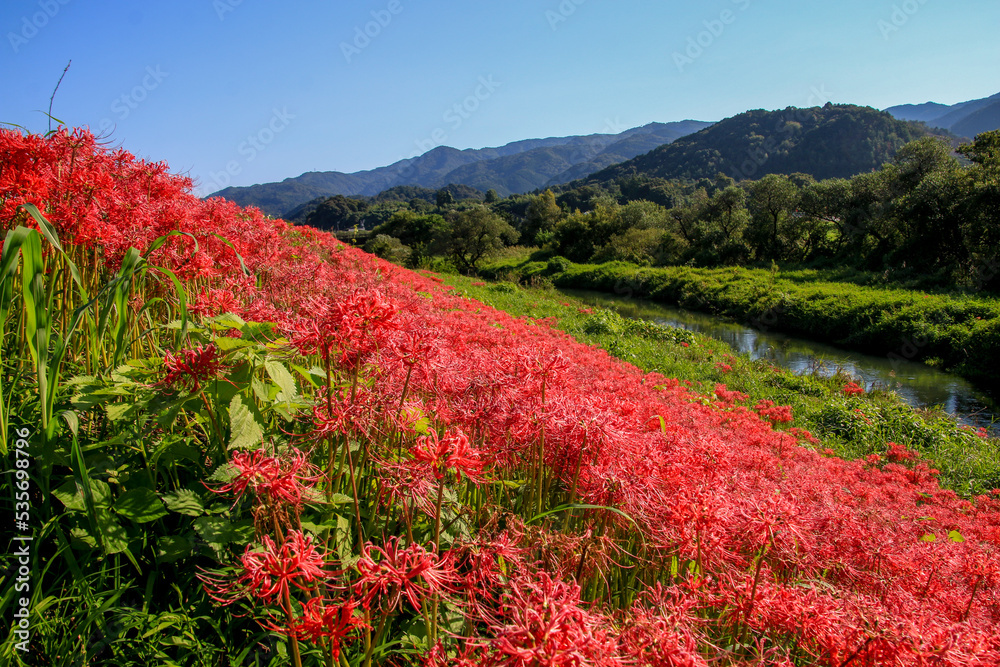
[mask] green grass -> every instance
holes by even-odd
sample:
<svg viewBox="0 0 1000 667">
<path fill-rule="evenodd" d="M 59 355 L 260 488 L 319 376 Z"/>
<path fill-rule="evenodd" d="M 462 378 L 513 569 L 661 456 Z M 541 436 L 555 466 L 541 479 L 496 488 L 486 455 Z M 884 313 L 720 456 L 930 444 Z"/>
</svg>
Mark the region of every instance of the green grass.
<svg viewBox="0 0 1000 667">
<path fill-rule="evenodd" d="M 886 453 L 890 441 L 918 450 L 941 474 L 941 485 L 968 496 L 984 493 L 1000 486 L 1000 445 L 995 438 L 983 439 L 967 427 L 962 427 L 943 410 L 913 410 L 894 393 L 879 389 L 860 396 L 847 396 L 842 387 L 853 379 L 841 373 L 826 378 L 816 374 L 800 376 L 766 362 L 735 353 L 726 343 L 682 329 L 662 327 L 648 322 L 624 318 L 613 311 L 594 309 L 553 289 L 551 283 L 537 275 L 530 281 L 535 287 L 524 287 L 511 282 L 483 283 L 470 278 L 449 275 L 448 281 L 458 292 L 516 316 L 546 321 L 582 342 L 598 346 L 648 372 L 656 372 L 685 381 L 695 392 L 711 398 L 717 383 L 750 396 L 743 404 L 752 407 L 764 399 L 792 407 L 794 420 L 779 427 L 783 429 L 797 428 L 809 431 L 820 442 L 814 445 L 802 438 L 803 445 L 832 450 L 836 455 L 851 459 Z"/>
</svg>

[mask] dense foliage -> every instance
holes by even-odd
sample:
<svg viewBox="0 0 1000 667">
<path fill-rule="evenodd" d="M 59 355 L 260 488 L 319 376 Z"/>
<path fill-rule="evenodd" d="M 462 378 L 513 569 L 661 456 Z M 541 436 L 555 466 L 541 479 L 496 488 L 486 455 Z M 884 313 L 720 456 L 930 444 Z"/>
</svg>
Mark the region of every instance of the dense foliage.
<svg viewBox="0 0 1000 667">
<path fill-rule="evenodd" d="M 584 181 L 598 183 L 633 174 L 676 180 L 695 180 L 712 177 L 720 172 L 740 180 L 771 174 L 807 173 L 817 179 L 850 177 L 880 167 L 903 145 L 927 135 L 927 128 L 915 123 L 897 120 L 887 113 L 867 107 L 828 104 L 824 107 L 802 108 L 791 107 L 777 111 L 753 110 L 729 118 L 701 131 L 623 163 L 618 164 L 587 177 Z"/>
<path fill-rule="evenodd" d="M 191 182 L 121 151 L 105 151 L 88 133 L 60 131 L 47 138 L 2 130 L 0 137 L 0 213 L 7 231 L 0 260 L 4 445 L 10 468 L 26 471 L 4 496 L 7 511 L 27 502 L 33 542 L 27 576 L 30 637 L 23 653 L 13 626 L 0 650 L 4 660 L 46 664 L 585 665 L 821 664 L 991 665 L 1000 660 L 1000 501 L 994 496 L 962 497 L 939 486 L 936 472 L 905 446 L 886 441 L 884 455 L 851 462 L 819 452 L 803 435 L 781 430 L 791 417 L 789 406 L 745 403 L 741 395 L 722 386 L 703 396 L 676 379 L 643 372 L 540 322 L 511 317 L 309 228 L 297 228 L 220 200 L 201 201 L 186 192 Z M 21 603 L 13 588 L 16 559 L 10 542 L 0 612 L 10 619 Z"/>
</svg>

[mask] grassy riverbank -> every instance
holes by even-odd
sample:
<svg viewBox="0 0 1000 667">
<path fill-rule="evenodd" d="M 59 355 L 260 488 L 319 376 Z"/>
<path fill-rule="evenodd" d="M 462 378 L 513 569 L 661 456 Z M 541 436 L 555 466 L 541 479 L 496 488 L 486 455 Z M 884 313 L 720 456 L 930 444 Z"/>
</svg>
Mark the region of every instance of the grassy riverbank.
<svg viewBox="0 0 1000 667">
<path fill-rule="evenodd" d="M 892 442 L 917 450 L 940 472 L 942 485 L 964 495 L 983 493 L 1000 486 L 1000 447 L 995 439 L 988 439 L 968 427 L 961 427 L 942 410 L 913 410 L 894 394 L 880 389 L 861 394 L 852 392 L 851 378 L 842 374 L 825 378 L 818 375 L 798 376 L 764 361 L 736 354 L 723 342 L 685 330 L 660 327 L 644 321 L 629 320 L 612 311 L 591 308 L 544 285 L 530 289 L 508 282 L 489 284 L 464 277 L 448 276 L 447 281 L 459 292 L 516 316 L 547 322 L 583 342 L 602 347 L 615 356 L 646 370 L 682 380 L 705 401 L 719 400 L 718 385 L 725 385 L 722 392 L 742 392 L 748 398 L 734 402 L 753 409 L 765 401 L 791 406 L 792 421 L 776 424 L 776 428 L 792 431 L 804 445 L 830 451 L 843 458 L 855 459 L 878 455 L 885 459 Z"/>
<path fill-rule="evenodd" d="M 825 273 L 811 270 L 783 271 L 734 267 L 715 269 L 676 267 L 647 268 L 617 261 L 599 265 L 574 264 L 560 257 L 544 261 L 535 261 L 522 255 L 490 266 L 485 273 L 492 277 L 527 281 L 538 275 L 560 287 L 590 289 L 638 297 L 739 319 L 757 327 L 806 336 L 812 339 L 844 345 L 894 360 L 921 361 L 953 371 L 981 383 L 996 386 L 995 370 L 1000 364 L 1000 300 L 964 294 L 938 293 L 829 281 Z"/>
</svg>

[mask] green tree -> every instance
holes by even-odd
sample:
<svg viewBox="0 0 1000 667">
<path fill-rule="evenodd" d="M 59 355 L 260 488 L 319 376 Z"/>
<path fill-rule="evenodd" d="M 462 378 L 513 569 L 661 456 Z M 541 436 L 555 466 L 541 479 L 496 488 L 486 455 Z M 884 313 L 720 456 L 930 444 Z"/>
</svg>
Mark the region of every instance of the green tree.
<svg viewBox="0 0 1000 667">
<path fill-rule="evenodd" d="M 540 242 L 539 238 L 540 234 L 546 235 L 552 233 L 562 216 L 562 210 L 558 205 L 554 194 L 550 189 L 532 198 L 527 208 L 524 226 L 521 232 L 525 244 L 535 244 Z"/>
<path fill-rule="evenodd" d="M 455 203 L 455 199 L 450 190 L 444 188 L 437 191 L 435 197 L 436 204 L 439 209 L 443 209 L 452 205 Z"/>
<path fill-rule="evenodd" d="M 364 245 L 364 250 L 393 263 L 402 265 L 406 262 L 412 253 L 410 248 L 402 243 L 398 238 L 383 234 L 378 234 Z"/>
<path fill-rule="evenodd" d="M 443 239 L 444 251 L 452 260 L 457 268 L 464 272 L 476 272 L 479 262 L 490 257 L 507 245 L 515 243 L 519 236 L 516 230 L 500 216 L 483 206 L 476 206 L 448 215 L 449 228 L 448 233 Z"/>
<path fill-rule="evenodd" d="M 408 264 L 414 267 L 421 266 L 434 251 L 442 236 L 446 232 L 448 225 L 442 216 L 435 214 L 418 214 L 411 211 L 401 211 L 396 213 L 385 223 L 376 227 L 373 231 L 374 236 L 383 235 L 394 237 L 410 249 Z"/>
<path fill-rule="evenodd" d="M 498 192 L 496 190 L 491 188 L 486 191 L 485 196 L 485 203 L 490 205 L 497 203 L 500 199 Z"/>
<path fill-rule="evenodd" d="M 758 224 L 757 247 L 758 258 L 781 259 L 783 255 L 779 233 L 779 225 L 791 214 L 798 202 L 799 196 L 798 189 L 788 176 L 777 174 L 769 174 L 749 185 L 750 207 Z"/>
</svg>

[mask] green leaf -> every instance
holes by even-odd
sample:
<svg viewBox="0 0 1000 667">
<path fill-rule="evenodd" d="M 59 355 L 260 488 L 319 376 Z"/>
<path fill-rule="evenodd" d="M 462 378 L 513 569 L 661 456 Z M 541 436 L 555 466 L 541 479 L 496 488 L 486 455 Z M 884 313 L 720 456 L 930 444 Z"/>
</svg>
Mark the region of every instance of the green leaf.
<svg viewBox="0 0 1000 667">
<path fill-rule="evenodd" d="M 279 362 L 268 359 L 264 365 L 266 371 L 273 382 L 279 387 L 280 391 L 275 399 L 279 402 L 285 402 L 294 400 L 298 396 L 298 391 L 295 379 L 285 366 Z"/>
<path fill-rule="evenodd" d="M 257 345 L 256 341 L 239 338 L 225 337 L 218 337 L 212 340 L 219 349 L 224 352 L 256 346 Z"/>
<path fill-rule="evenodd" d="M 231 429 L 229 449 L 250 449 L 260 446 L 264 433 L 263 429 L 256 419 L 253 413 L 242 401 L 241 397 L 238 393 L 230 402 L 229 413 Z"/>
<path fill-rule="evenodd" d="M 957 543 L 961 543 L 965 542 L 965 538 L 956 530 L 949 531 L 948 538 L 952 541 Z"/>
<path fill-rule="evenodd" d="M 930 542 L 935 542 L 937 537 L 933 534 L 926 534 L 921 537 L 921 541 Z"/>
<path fill-rule="evenodd" d="M 101 540 L 104 547 L 105 553 L 111 554 L 125 552 L 128 547 L 128 539 L 126 531 L 118 522 L 107 508 L 99 507 L 96 512 L 97 522 L 101 532 Z"/>
<path fill-rule="evenodd" d="M 225 330 L 234 329 L 241 330 L 246 324 L 245 320 L 234 314 L 228 312 L 212 318 L 207 321 L 206 325 L 211 328 L 217 330 Z"/>
<path fill-rule="evenodd" d="M 157 541 L 156 561 L 160 562 L 171 563 L 191 555 L 194 544 L 187 538 L 180 536 L 158 536 Z"/>
<path fill-rule="evenodd" d="M 197 494 L 193 491 L 189 489 L 181 489 L 173 493 L 164 494 L 162 499 L 170 511 L 190 516 L 201 516 L 205 512 L 203 503 Z"/>
<path fill-rule="evenodd" d="M 136 404 L 132 403 L 114 403 L 106 406 L 106 411 L 109 421 L 117 421 L 128 418 L 132 418 L 137 410 Z"/>
<path fill-rule="evenodd" d="M 79 482 L 75 479 L 69 479 L 50 493 L 64 504 L 68 510 L 77 511 L 86 511 L 83 489 Z M 105 508 L 109 507 L 111 503 L 111 493 L 110 486 L 102 480 L 90 479 L 90 486 L 91 492 L 96 507 Z"/>
<path fill-rule="evenodd" d="M 139 523 L 147 523 L 165 516 L 168 512 L 160 498 L 150 489 L 140 487 L 126 491 L 115 503 L 113 509 L 119 514 Z"/>
<path fill-rule="evenodd" d="M 353 554 L 353 536 L 350 521 L 341 515 L 337 515 L 337 521 L 335 531 L 335 539 L 337 552 L 341 562 L 341 567 L 346 569 L 354 565 L 359 558 Z"/>
<path fill-rule="evenodd" d="M 214 550 L 218 552 L 226 545 L 235 542 L 242 544 L 248 543 L 253 537 L 255 531 L 251 520 L 234 523 L 224 518 L 220 517 L 205 516 L 195 520 L 194 524 L 195 530 L 204 541 Z"/>
</svg>

